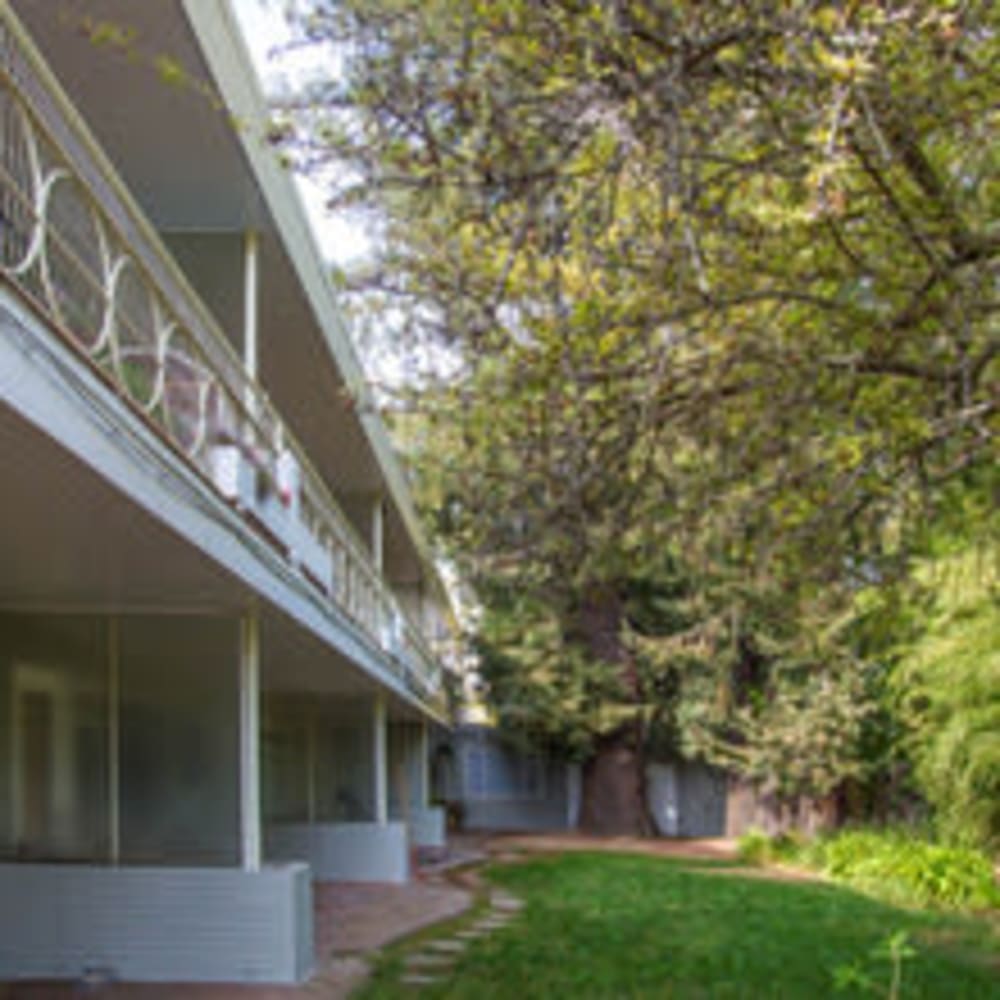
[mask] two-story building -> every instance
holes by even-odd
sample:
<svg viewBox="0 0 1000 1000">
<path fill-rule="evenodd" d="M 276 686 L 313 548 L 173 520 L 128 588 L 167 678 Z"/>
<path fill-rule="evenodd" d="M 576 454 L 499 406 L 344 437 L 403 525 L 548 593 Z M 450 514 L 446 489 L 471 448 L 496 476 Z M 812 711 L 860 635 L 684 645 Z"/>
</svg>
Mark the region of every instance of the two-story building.
<svg viewBox="0 0 1000 1000">
<path fill-rule="evenodd" d="M 230 4 L 223 0 L 4 0 L 0 5 L 0 885 L 0 979 L 105 976 L 128 980 L 300 981 L 313 966 L 311 879 L 404 880 L 413 846 L 443 843 L 443 816 L 428 803 L 428 727 L 445 721 L 441 653 L 448 640 L 447 601 L 415 516 L 405 476 L 374 407 L 292 181 L 266 138 L 266 108 Z"/>
</svg>

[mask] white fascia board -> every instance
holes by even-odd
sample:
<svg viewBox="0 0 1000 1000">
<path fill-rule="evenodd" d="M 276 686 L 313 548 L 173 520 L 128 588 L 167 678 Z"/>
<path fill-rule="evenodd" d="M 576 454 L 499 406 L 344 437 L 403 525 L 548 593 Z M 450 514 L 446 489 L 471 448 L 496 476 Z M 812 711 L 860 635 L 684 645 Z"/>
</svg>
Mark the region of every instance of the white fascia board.
<svg viewBox="0 0 1000 1000">
<path fill-rule="evenodd" d="M 387 490 L 422 561 L 442 593 L 447 593 L 438 575 L 406 481 L 384 425 L 377 413 L 363 370 L 345 328 L 332 285 L 296 187 L 267 140 L 268 108 L 230 0 L 182 0 L 184 11 L 226 107 L 239 124 L 238 137 L 263 198 L 269 210 L 334 361 L 351 391 L 357 393 L 356 412 L 385 480 Z"/>
</svg>

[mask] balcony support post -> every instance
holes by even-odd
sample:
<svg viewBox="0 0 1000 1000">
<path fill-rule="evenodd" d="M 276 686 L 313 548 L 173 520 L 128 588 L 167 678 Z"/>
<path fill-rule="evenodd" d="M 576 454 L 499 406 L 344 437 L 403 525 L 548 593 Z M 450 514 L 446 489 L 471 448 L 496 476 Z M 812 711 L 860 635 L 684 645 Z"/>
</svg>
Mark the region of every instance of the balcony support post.
<svg viewBox="0 0 1000 1000">
<path fill-rule="evenodd" d="M 244 237 L 244 324 L 243 355 L 244 365 L 247 375 L 254 379 L 258 377 L 258 325 L 259 239 L 258 233 L 253 230 L 247 230 Z"/>
<path fill-rule="evenodd" d="M 381 577 L 384 572 L 384 505 L 382 495 L 377 495 L 374 500 L 371 511 L 371 545 L 372 559 L 376 570 Z"/>
<path fill-rule="evenodd" d="M 380 691 L 375 695 L 373 710 L 373 745 L 374 799 L 375 823 L 385 826 L 388 821 L 388 776 L 386 702 L 384 693 Z"/>
<path fill-rule="evenodd" d="M 260 635 L 258 611 L 252 607 L 240 621 L 239 666 L 239 736 L 240 758 L 240 824 L 241 864 L 244 871 L 255 872 L 261 868 L 260 767 Z"/>
</svg>

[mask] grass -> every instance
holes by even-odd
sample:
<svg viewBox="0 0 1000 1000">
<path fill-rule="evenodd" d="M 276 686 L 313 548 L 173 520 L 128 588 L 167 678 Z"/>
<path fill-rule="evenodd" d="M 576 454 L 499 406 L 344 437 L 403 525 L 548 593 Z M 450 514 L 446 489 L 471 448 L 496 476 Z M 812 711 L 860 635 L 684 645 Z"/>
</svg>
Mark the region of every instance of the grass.
<svg viewBox="0 0 1000 1000">
<path fill-rule="evenodd" d="M 469 946 L 443 984 L 422 988 L 421 997 L 484 998 L 674 997 L 681 998 L 824 998 L 835 994 L 835 981 L 848 967 L 878 984 L 880 996 L 887 993 L 892 969 L 887 957 L 877 957 L 891 935 L 903 935 L 916 953 L 903 964 L 901 998 L 1000 999 L 1000 959 L 996 924 L 989 919 L 895 908 L 839 887 L 808 882 L 782 882 L 743 876 L 721 864 L 693 863 L 670 859 L 604 854 L 566 854 L 490 869 L 486 875 L 523 899 L 528 905 L 510 926 Z M 388 951 L 358 997 L 368 1000 L 406 996 L 399 979 L 407 942 Z M 836 996 L 870 996 L 863 985 L 850 985 Z"/>
</svg>

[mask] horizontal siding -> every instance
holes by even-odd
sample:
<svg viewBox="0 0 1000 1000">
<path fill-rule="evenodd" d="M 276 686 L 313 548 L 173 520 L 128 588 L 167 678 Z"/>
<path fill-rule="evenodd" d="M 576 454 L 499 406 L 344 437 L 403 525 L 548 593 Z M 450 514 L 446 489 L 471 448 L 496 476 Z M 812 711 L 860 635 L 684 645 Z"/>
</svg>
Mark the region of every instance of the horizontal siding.
<svg viewBox="0 0 1000 1000">
<path fill-rule="evenodd" d="M 316 879 L 339 881 L 375 881 L 401 883 L 409 878 L 409 847 L 405 823 L 391 821 L 385 824 L 367 823 L 274 824 L 266 830 L 265 849 L 269 860 L 307 862 Z"/>
<path fill-rule="evenodd" d="M 446 819 L 445 810 L 440 807 L 431 807 L 423 809 L 417 809 L 412 812 L 409 822 L 410 838 L 414 846 L 432 848 L 442 848 L 446 846 Z"/>
<path fill-rule="evenodd" d="M 288 983 L 302 981 L 311 971 L 313 937 L 309 871 L 304 865 L 287 865 L 250 873 L 237 869 L 118 868 L 63 865 L 0 864 L 0 979 L 105 977 L 127 981 L 190 982 L 227 981 Z"/>
</svg>

